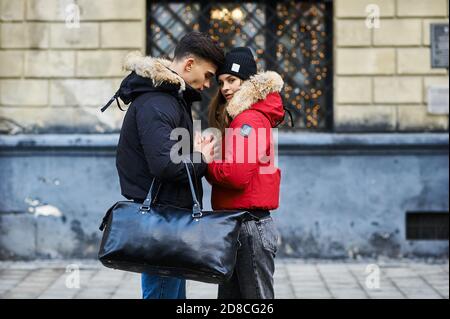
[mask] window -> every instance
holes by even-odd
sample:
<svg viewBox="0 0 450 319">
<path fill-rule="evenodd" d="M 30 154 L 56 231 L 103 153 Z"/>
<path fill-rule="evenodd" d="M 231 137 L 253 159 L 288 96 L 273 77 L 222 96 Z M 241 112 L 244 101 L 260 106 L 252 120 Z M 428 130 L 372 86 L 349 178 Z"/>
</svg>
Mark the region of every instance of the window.
<svg viewBox="0 0 450 319">
<path fill-rule="evenodd" d="M 264 1 L 241 2 L 223 1 L 196 1 L 188 3 L 149 1 L 147 9 L 147 55 L 172 57 L 177 40 L 189 31 L 195 30 L 209 33 L 224 49 L 239 46 L 247 46 L 251 48 L 257 60 L 258 68 L 276 71 L 281 74 L 285 82 L 283 94 L 284 105 L 292 111 L 296 129 L 323 131 L 332 131 L 332 76 L 332 1 L 280 1 L 276 2 Z M 207 103 L 209 99 L 194 106 L 194 115 L 196 119 L 207 120 Z M 206 93 L 210 99 L 217 89 L 213 88 Z M 283 127 L 288 125 L 289 121 L 287 116 Z"/>
</svg>

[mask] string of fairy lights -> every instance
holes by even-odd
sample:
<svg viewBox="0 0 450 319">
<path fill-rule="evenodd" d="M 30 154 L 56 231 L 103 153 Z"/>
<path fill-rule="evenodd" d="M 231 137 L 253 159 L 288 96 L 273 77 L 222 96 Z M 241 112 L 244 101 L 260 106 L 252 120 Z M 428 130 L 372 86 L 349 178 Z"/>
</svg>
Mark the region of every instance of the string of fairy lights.
<svg viewBox="0 0 450 319">
<path fill-rule="evenodd" d="M 276 32 L 272 37 L 276 37 L 275 56 L 267 56 L 266 51 L 266 42 L 265 31 L 268 25 L 274 21 L 266 17 L 265 3 L 211 3 L 206 9 L 201 7 L 199 3 L 169 3 L 153 5 L 153 21 L 150 26 L 154 42 L 152 54 L 161 55 L 172 52 L 176 44 L 176 40 L 189 30 L 200 30 L 199 17 L 207 13 L 209 25 L 206 32 L 224 48 L 239 46 L 248 46 L 252 49 L 258 64 L 258 69 L 262 70 L 266 68 L 267 59 L 271 59 L 276 66 L 276 71 L 280 72 L 285 81 L 283 96 L 284 102 L 293 112 L 296 127 L 308 129 L 325 129 L 326 95 L 324 91 L 327 89 L 326 83 L 330 73 L 326 56 L 326 39 L 329 35 L 325 32 L 325 5 L 321 3 L 316 3 L 293 1 L 277 2 L 276 9 Z"/>
</svg>

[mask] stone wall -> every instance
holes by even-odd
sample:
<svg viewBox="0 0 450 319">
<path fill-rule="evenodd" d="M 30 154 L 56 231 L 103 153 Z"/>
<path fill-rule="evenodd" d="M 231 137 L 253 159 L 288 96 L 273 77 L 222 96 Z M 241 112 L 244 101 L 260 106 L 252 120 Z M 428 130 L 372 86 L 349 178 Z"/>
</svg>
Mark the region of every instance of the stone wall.
<svg viewBox="0 0 450 319">
<path fill-rule="evenodd" d="M 123 113 L 115 109 L 100 115 L 99 109 L 114 93 L 125 73 L 122 69 L 122 60 L 125 54 L 132 50 L 145 50 L 145 0 L 77 0 L 0 0 L 0 133 L 37 132 L 81 132 L 100 133 L 119 129 Z M 79 28 L 75 27 L 71 14 L 75 1 L 78 6 L 80 15 Z"/>
<path fill-rule="evenodd" d="M 449 206 L 448 188 L 449 180 L 448 133 L 389 134 L 307 134 L 281 133 L 279 137 L 279 165 L 281 173 L 280 207 L 272 214 L 281 235 L 279 257 L 326 258 L 353 258 L 386 256 L 391 258 L 414 257 L 448 258 L 449 240 L 409 240 L 406 235 L 406 212 L 448 212 Z M 30 135 L 0 136 L 0 230 L 0 260 L 12 260 L 46 258 L 96 258 L 102 233 L 97 228 L 105 212 L 115 201 L 122 200 L 117 173 L 114 163 L 118 134 L 41 134 Z M 206 210 L 210 209 L 211 188 L 204 178 L 203 204 Z"/>
<path fill-rule="evenodd" d="M 448 212 L 448 137 L 447 133 L 425 134 L 421 132 L 448 130 L 448 116 L 427 114 L 426 89 L 431 85 L 448 85 L 448 70 L 430 70 L 429 24 L 448 21 L 448 0 L 335 0 L 334 5 L 334 118 L 336 132 L 395 132 L 418 131 L 418 134 L 285 134 L 281 140 L 280 166 L 283 172 L 280 210 L 275 215 L 283 237 L 280 251 L 284 256 L 333 258 L 386 255 L 391 257 L 414 256 L 448 257 L 448 241 L 408 241 L 405 237 L 405 212 L 410 211 Z M 101 234 L 96 227 L 104 212 L 112 202 L 121 199 L 114 157 L 118 136 L 103 133 L 119 131 L 123 113 L 115 107 L 102 114 L 99 109 L 114 93 L 125 73 L 121 68 L 123 55 L 132 50 L 145 51 L 145 0 L 0 0 L 0 259 L 68 258 L 95 257 Z M 365 7 L 369 4 L 378 4 L 381 10 L 380 29 L 367 29 Z M 80 11 L 80 27 L 75 29 L 65 10 L 76 2 Z M 209 203 L 210 193 L 206 187 L 204 201 Z M 49 135 L 33 135 L 27 133 L 57 133 Z M 72 133 L 102 133 L 84 135 Z"/>
<path fill-rule="evenodd" d="M 448 130 L 448 115 L 431 115 L 427 113 L 427 88 L 431 85 L 448 85 L 449 78 L 447 69 L 431 69 L 430 48 L 430 23 L 441 22 L 448 22 L 448 0 L 337 0 L 334 7 L 335 71 L 335 101 L 334 110 L 336 131 L 415 131 Z M 366 6 L 370 4 L 378 5 L 381 14 L 379 28 L 366 28 Z"/>
<path fill-rule="evenodd" d="M 98 110 L 110 97 L 118 86 L 124 73 L 121 68 L 123 56 L 130 50 L 145 50 L 145 20 L 146 2 L 142 0 L 0 0 L 0 133 L 36 132 L 41 133 L 75 132 L 100 133 L 119 130 L 123 113 L 113 107 L 102 115 Z M 443 69 L 430 69 L 430 52 L 429 25 L 433 22 L 448 22 L 448 0 L 335 0 L 334 5 L 334 118 L 336 131 L 413 131 L 448 130 L 448 115 L 431 115 L 427 113 L 426 91 L 428 86 L 437 84 L 444 85 L 448 83 L 448 72 Z M 366 27 L 366 7 L 369 3 L 379 5 L 381 15 L 380 28 L 372 29 Z M 66 22 L 68 15 L 66 11 L 75 1 L 80 11 L 80 28 L 67 27 Z"/>
</svg>

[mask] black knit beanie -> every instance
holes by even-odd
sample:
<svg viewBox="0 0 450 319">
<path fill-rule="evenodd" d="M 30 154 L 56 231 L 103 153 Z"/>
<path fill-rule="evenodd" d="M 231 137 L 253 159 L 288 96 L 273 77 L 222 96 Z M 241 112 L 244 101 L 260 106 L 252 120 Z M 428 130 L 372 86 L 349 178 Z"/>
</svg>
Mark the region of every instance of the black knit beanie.
<svg viewBox="0 0 450 319">
<path fill-rule="evenodd" d="M 239 47 L 231 49 L 226 55 L 225 58 L 225 62 L 218 70 L 216 74 L 216 79 L 222 74 L 231 74 L 236 76 L 243 80 L 246 80 L 257 73 L 257 68 L 255 60 L 253 55 L 251 51 L 248 47 Z"/>
</svg>

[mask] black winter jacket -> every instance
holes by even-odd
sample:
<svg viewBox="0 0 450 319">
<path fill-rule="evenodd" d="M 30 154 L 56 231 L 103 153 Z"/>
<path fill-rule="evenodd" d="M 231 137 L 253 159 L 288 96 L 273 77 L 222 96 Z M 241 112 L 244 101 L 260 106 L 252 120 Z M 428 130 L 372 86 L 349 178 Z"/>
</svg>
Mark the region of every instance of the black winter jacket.
<svg viewBox="0 0 450 319">
<path fill-rule="evenodd" d="M 125 61 L 125 68 L 131 72 L 123 81 L 116 95 L 120 97 L 126 104 L 131 103 L 124 118 L 117 149 L 116 162 L 120 183 L 122 195 L 128 199 L 143 201 L 148 193 L 153 177 L 157 177 L 153 193 L 157 196 L 156 203 L 167 204 L 185 208 L 191 208 L 193 204 L 185 167 L 183 162 L 176 164 L 171 161 L 170 154 L 172 147 L 178 141 L 170 139 L 171 130 L 180 127 L 189 130 L 190 140 L 190 152 L 186 154 L 193 161 L 193 123 L 190 104 L 201 99 L 200 93 L 187 85 L 180 76 L 168 68 L 170 61 L 136 55 L 128 55 Z M 197 194 L 198 200 L 202 203 L 203 192 L 201 178 L 206 174 L 207 166 L 202 155 L 199 153 L 194 156 L 202 161 L 189 166 Z"/>
</svg>

